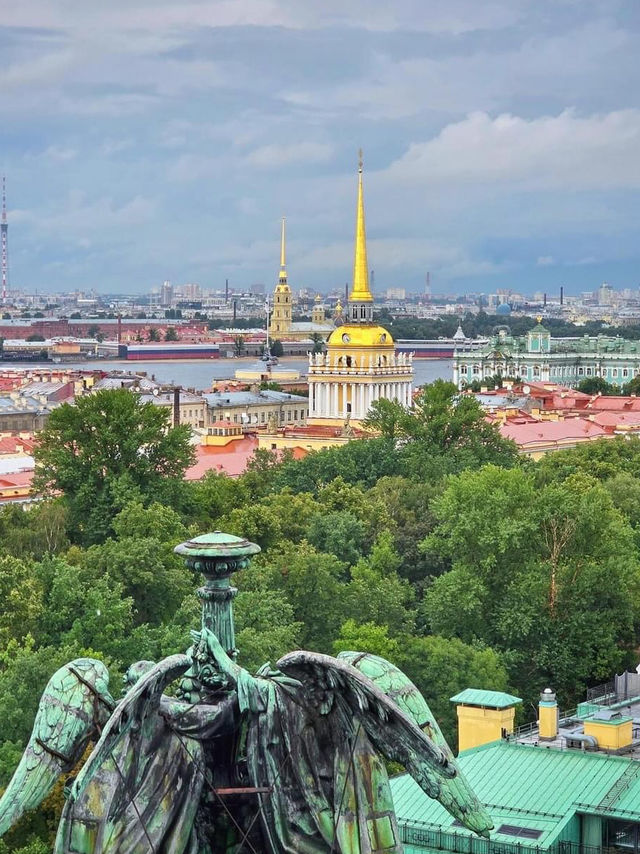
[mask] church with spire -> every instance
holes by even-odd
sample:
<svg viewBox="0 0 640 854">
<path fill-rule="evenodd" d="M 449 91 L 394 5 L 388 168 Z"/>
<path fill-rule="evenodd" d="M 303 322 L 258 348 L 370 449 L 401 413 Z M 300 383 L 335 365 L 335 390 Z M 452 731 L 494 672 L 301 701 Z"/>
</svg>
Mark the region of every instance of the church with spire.
<svg viewBox="0 0 640 854">
<path fill-rule="evenodd" d="M 304 453 L 366 437 L 362 424 L 374 402 L 380 399 L 395 401 L 408 408 L 412 405 L 413 353 L 396 354 L 394 341 L 388 330 L 375 322 L 373 314 L 374 300 L 370 287 L 368 270 L 363 189 L 363 163 L 360 155 L 358 180 L 353 279 L 347 305 L 336 310 L 336 321 L 341 323 L 329 336 L 326 353 L 309 354 L 308 384 L 309 388 L 309 406 L 307 424 L 303 427 L 283 426 L 258 436 L 259 447 L 275 451 L 287 449 Z"/>
<path fill-rule="evenodd" d="M 273 296 L 272 309 L 269 326 L 269 335 L 271 339 L 295 341 L 312 340 L 314 335 L 320 335 L 325 340 L 335 328 L 334 323 L 325 317 L 325 309 L 321 302 L 320 297 L 316 297 L 311 322 L 293 322 L 292 317 L 292 292 L 288 280 L 286 265 L 286 235 L 285 220 L 283 216 L 281 228 L 281 246 L 280 269 L 277 283 Z"/>
<path fill-rule="evenodd" d="M 336 328 L 329 337 L 326 353 L 309 354 L 309 425 L 342 425 L 347 422 L 356 427 L 365 418 L 372 404 L 380 398 L 396 401 L 406 407 L 411 406 L 413 373 L 412 354 L 396 354 L 393 338 L 387 330 L 374 322 L 373 312 L 374 302 L 369 283 L 363 190 L 363 161 L 360 152 L 358 182 L 353 278 L 343 325 Z"/>
</svg>

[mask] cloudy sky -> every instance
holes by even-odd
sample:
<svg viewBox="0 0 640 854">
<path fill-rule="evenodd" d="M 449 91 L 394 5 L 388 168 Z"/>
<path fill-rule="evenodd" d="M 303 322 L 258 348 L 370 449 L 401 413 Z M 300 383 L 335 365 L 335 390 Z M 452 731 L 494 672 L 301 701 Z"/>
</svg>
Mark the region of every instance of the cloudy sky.
<svg viewBox="0 0 640 854">
<path fill-rule="evenodd" d="M 364 148 L 369 259 L 379 290 L 393 286 L 422 289 L 426 270 L 431 271 L 434 291 L 556 290 L 561 283 L 571 292 L 593 289 L 605 278 L 618 288 L 640 285 L 640 3 L 636 0 L 108 0 L 0 0 L 0 169 L 6 173 L 9 196 L 11 282 L 16 286 L 51 290 L 94 287 L 103 292 L 147 291 L 167 278 L 177 284 L 193 280 L 208 288 L 276 281 L 280 216 L 288 216 L 290 282 L 326 290 L 350 280 L 358 147 Z"/>
</svg>

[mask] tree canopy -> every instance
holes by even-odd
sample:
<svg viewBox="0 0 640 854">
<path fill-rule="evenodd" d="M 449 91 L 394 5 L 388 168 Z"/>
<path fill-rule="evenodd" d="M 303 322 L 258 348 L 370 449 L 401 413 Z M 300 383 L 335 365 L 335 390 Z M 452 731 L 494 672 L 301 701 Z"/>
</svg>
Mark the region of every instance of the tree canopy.
<svg viewBox="0 0 640 854">
<path fill-rule="evenodd" d="M 310 454 L 300 461 L 261 450 L 239 479 L 213 473 L 194 483 L 181 477 L 192 458 L 188 427 L 171 428 L 169 413 L 126 390 L 99 392 L 53 411 L 37 451 L 37 482 L 45 497 L 27 513 L 15 506 L 0 508 L 0 787 L 6 783 L 28 737 L 40 693 L 55 668 L 76 656 L 93 655 L 107 662 L 116 696 L 121 676 L 132 661 L 158 658 L 186 649 L 200 616 L 194 589 L 200 581 L 173 554 L 174 545 L 196 534 L 219 529 L 256 541 L 263 548 L 250 567 L 235 575 L 236 638 L 242 664 L 252 670 L 296 647 L 331 653 L 350 648 L 392 658 L 421 689 L 453 745 L 456 719 L 448 697 L 466 687 L 506 690 L 524 697 L 524 715 L 542 687 L 554 687 L 565 709 L 584 697 L 584 689 L 632 665 L 640 637 L 640 439 L 609 439 L 550 454 L 537 463 L 523 458 L 485 420 L 474 398 L 439 380 L 421 392 L 411 413 L 386 400 L 376 404 L 367 423 L 379 435 Z M 25 819 L 10 840 L 11 849 L 33 854 L 51 850 L 51 834 L 60 794 L 37 817 Z"/>
<path fill-rule="evenodd" d="M 139 396 L 126 389 L 100 390 L 78 399 L 74 405 L 64 404 L 52 412 L 46 425 L 39 435 L 35 452 L 36 466 L 34 488 L 50 495 L 61 493 L 70 511 L 72 522 L 81 537 L 92 541 L 107 533 L 112 516 L 133 495 L 148 497 L 162 495 L 166 479 L 179 479 L 195 457 L 190 442 L 190 428 L 185 425 L 169 427 L 170 412 L 165 408 L 141 402 Z"/>
</svg>

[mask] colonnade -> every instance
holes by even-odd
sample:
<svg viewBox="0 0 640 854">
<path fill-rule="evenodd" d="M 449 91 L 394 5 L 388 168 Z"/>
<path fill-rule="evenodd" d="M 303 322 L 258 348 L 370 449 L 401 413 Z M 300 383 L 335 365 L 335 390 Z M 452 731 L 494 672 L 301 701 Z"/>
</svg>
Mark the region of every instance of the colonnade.
<svg viewBox="0 0 640 854">
<path fill-rule="evenodd" d="M 410 408 L 412 401 L 412 387 L 411 376 L 405 379 L 361 383 L 325 378 L 315 381 L 309 376 L 309 417 L 320 417 L 345 419 L 349 413 L 352 419 L 364 419 L 374 401 L 381 398 L 398 401 L 403 407 Z"/>
</svg>

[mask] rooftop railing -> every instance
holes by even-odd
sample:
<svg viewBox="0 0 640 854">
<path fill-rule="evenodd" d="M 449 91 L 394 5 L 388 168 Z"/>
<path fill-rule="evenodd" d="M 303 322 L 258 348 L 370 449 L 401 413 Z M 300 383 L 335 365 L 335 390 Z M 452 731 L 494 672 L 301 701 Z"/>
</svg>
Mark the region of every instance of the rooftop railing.
<svg viewBox="0 0 640 854">
<path fill-rule="evenodd" d="M 451 852 L 455 854 L 603 854 L 603 848 L 599 846 L 591 846 L 569 841 L 557 841 L 548 846 L 536 844 L 525 839 L 512 842 L 507 842 L 483 838 L 474 835 L 445 830 L 418 822 L 401 822 L 400 827 L 401 841 L 405 844 L 427 849 Z"/>
</svg>

